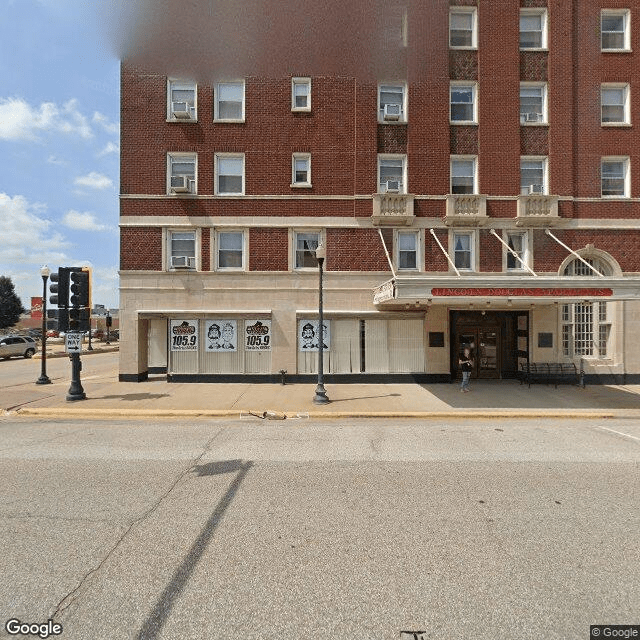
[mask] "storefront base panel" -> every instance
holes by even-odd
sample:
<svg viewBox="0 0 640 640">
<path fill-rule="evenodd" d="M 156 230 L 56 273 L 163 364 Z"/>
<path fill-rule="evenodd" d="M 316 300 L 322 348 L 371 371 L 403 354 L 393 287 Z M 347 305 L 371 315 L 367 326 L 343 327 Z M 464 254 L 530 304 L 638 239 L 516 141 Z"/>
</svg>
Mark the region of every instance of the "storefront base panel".
<svg viewBox="0 0 640 640">
<path fill-rule="evenodd" d="M 119 374 L 119 382 L 143 382 L 148 380 L 148 371 L 144 371 L 136 374 Z"/>
<path fill-rule="evenodd" d="M 324 383 L 329 384 L 402 384 L 415 383 L 420 384 L 451 383 L 451 378 L 450 374 L 402 373 L 394 374 L 329 374 L 324 376 Z M 256 384 L 263 383 L 267 384 L 282 383 L 282 376 L 278 374 L 256 375 L 232 374 L 168 374 L 167 381 L 171 383 L 245 383 Z M 285 375 L 285 384 L 312 384 L 317 382 L 317 375 L 305 374 Z"/>
</svg>

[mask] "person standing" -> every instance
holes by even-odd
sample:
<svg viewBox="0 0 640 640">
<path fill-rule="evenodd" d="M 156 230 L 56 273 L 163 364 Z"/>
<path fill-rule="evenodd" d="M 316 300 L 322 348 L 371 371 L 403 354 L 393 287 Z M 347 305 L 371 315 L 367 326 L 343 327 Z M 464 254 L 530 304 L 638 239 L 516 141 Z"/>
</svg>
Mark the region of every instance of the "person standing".
<svg viewBox="0 0 640 640">
<path fill-rule="evenodd" d="M 460 392 L 466 392 L 470 391 L 470 378 L 474 363 L 469 346 L 464 348 L 463 356 L 459 359 L 459 363 L 462 373 L 462 382 Z"/>
</svg>

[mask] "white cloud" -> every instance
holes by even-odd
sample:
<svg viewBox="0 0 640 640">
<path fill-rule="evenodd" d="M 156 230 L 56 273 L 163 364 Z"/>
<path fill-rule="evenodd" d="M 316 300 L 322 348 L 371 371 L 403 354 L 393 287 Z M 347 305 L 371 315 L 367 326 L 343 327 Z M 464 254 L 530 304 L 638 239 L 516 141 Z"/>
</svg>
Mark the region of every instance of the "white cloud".
<svg viewBox="0 0 640 640">
<path fill-rule="evenodd" d="M 65 249 L 70 245 L 61 234 L 50 229 L 52 222 L 43 216 L 46 210 L 46 206 L 38 203 L 29 203 L 24 196 L 18 195 L 13 198 L 4 193 L 0 193 L 0 236 L 2 240 L 2 249 L 0 253 L 0 258 L 4 264 L 41 264 L 46 261 L 55 264 L 62 264 L 66 259 Z"/>
<path fill-rule="evenodd" d="M 113 181 L 106 175 L 95 172 L 92 172 L 87 175 L 78 177 L 74 180 L 74 184 L 77 186 L 89 187 L 90 188 L 102 190 L 113 186 Z"/>
<path fill-rule="evenodd" d="M 44 102 L 38 107 L 31 106 L 25 100 L 18 98 L 2 98 L 0 102 L 0 140 L 15 140 L 38 141 L 40 133 L 57 132 L 72 135 L 77 135 L 84 139 L 92 138 L 93 133 L 85 116 L 79 112 L 77 100 L 71 99 L 59 108 L 54 102 Z"/>
<path fill-rule="evenodd" d="M 69 163 L 65 160 L 60 158 L 52 154 L 47 158 L 47 163 L 50 164 L 55 165 L 59 165 L 63 166 L 68 164 Z"/>
<path fill-rule="evenodd" d="M 63 216 L 62 223 L 73 229 L 85 231 L 103 231 L 109 228 L 105 225 L 99 224 L 96 219 L 94 214 L 90 212 L 79 212 L 74 210 L 70 210 Z"/>
<path fill-rule="evenodd" d="M 96 111 L 93 116 L 93 122 L 101 126 L 106 132 L 111 134 L 115 134 L 119 132 L 119 123 L 111 123 L 108 118 L 108 117 L 101 113 Z"/>
<path fill-rule="evenodd" d="M 108 142 L 104 149 L 97 154 L 98 158 L 112 153 L 119 154 L 120 150 L 120 146 L 112 142 Z"/>
</svg>

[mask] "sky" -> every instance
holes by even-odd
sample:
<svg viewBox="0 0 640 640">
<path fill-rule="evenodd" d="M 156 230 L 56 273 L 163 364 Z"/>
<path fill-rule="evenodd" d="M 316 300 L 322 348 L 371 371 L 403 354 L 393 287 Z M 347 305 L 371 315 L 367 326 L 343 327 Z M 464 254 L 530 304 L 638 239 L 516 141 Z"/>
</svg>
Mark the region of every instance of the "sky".
<svg viewBox="0 0 640 640">
<path fill-rule="evenodd" d="M 91 266 L 93 275 L 93 303 L 118 308 L 119 90 L 119 60 L 102 27 L 91 2 L 76 0 L 0 0 L 3 11 L 0 27 L 0 154 L 3 159 L 0 177 L 0 275 L 10 276 L 24 306 L 29 309 L 31 296 L 42 296 L 41 266 L 46 263 L 53 272 L 61 266 Z"/>
</svg>

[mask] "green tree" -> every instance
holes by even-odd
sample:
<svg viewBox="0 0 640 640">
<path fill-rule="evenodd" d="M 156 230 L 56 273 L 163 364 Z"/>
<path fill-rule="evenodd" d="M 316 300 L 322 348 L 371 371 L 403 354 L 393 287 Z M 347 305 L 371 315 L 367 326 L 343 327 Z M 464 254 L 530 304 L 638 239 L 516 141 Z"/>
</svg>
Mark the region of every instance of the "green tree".
<svg viewBox="0 0 640 640">
<path fill-rule="evenodd" d="M 9 277 L 4 276 L 0 276 L 0 330 L 13 326 L 19 321 L 20 315 L 26 312 L 19 297 L 17 296 L 13 282 Z"/>
</svg>

